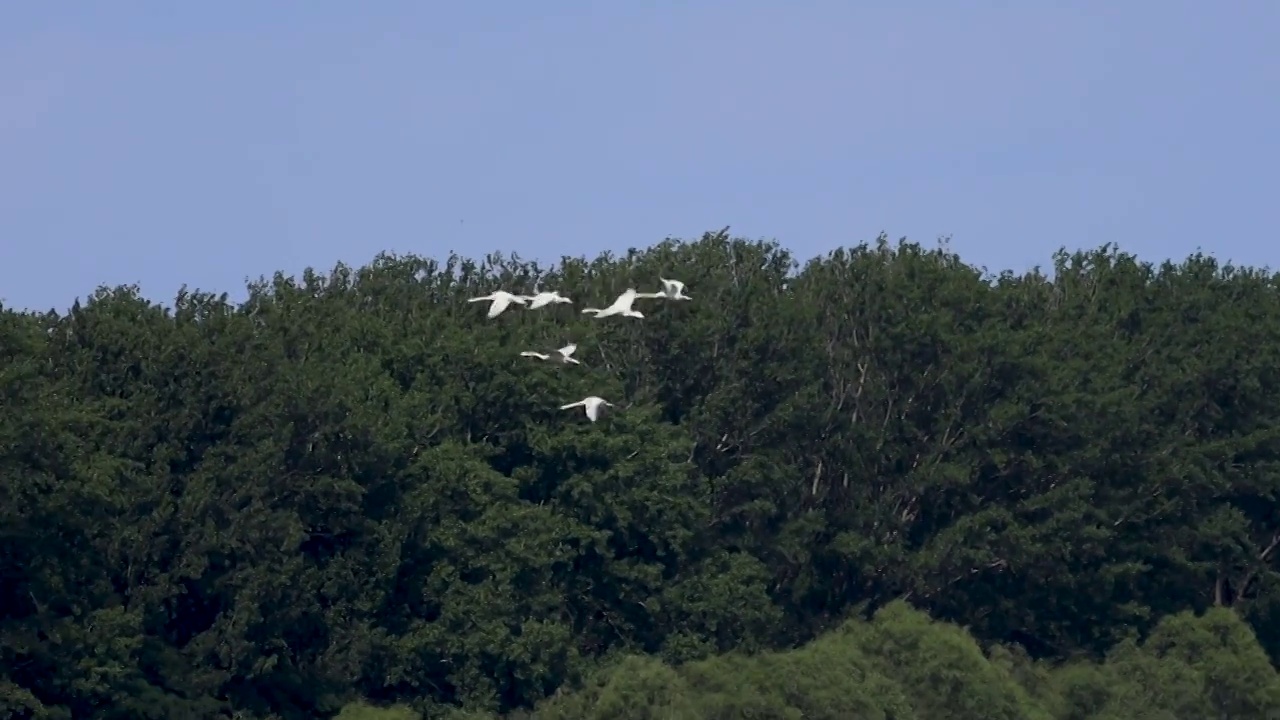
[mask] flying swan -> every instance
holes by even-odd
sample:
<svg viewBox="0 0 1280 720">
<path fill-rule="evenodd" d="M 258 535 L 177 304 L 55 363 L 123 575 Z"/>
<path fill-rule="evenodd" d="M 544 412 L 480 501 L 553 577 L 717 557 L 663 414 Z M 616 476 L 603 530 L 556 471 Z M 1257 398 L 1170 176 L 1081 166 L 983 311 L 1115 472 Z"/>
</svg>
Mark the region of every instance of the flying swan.
<svg viewBox="0 0 1280 720">
<path fill-rule="evenodd" d="M 538 292 L 534 295 L 530 296 L 521 296 L 526 300 L 531 302 L 527 308 L 531 310 L 540 308 L 553 303 L 572 303 L 571 299 L 560 295 L 559 291 L 550 291 L 548 292 Z"/>
<path fill-rule="evenodd" d="M 469 303 L 485 301 L 491 301 L 491 305 L 487 314 L 487 318 L 494 318 L 508 308 L 511 303 L 525 305 L 527 301 L 525 297 L 499 290 L 489 295 L 468 299 Z"/>
<path fill-rule="evenodd" d="M 582 314 L 592 314 L 597 318 L 602 318 L 614 315 L 620 315 L 625 317 L 644 318 L 644 314 L 631 308 L 638 295 L 635 289 L 629 288 L 620 295 L 611 305 L 603 309 L 587 308 L 582 309 Z"/>
<path fill-rule="evenodd" d="M 575 364 L 581 364 L 579 360 L 571 357 L 577 348 L 577 344 L 571 343 L 549 354 L 532 351 L 521 351 L 520 356 L 537 358 L 544 361 L 549 360 L 564 364 L 570 363 Z"/>
<path fill-rule="evenodd" d="M 673 300 L 692 300 L 690 296 L 684 294 L 685 284 L 678 280 L 672 280 L 660 278 L 660 280 L 663 285 L 663 290 L 655 293 L 641 293 L 636 297 L 645 298 L 663 298 Z"/>
<path fill-rule="evenodd" d="M 565 410 L 581 406 L 585 408 L 585 413 L 589 420 L 594 423 L 600 418 L 601 405 L 613 407 L 613 404 L 608 402 L 597 396 L 590 396 L 582 400 L 561 406 L 560 409 Z"/>
</svg>

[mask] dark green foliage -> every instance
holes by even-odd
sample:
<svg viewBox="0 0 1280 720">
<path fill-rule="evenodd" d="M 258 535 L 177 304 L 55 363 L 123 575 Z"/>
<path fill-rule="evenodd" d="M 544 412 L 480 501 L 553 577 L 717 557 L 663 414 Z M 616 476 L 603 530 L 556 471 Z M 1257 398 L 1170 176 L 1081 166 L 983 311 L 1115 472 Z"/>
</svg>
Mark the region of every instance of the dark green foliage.
<svg viewBox="0 0 1280 720">
<path fill-rule="evenodd" d="M 242 303 L 184 288 L 169 309 L 144 300 L 134 288 L 102 289 L 66 314 L 0 313 L 0 716 L 20 718 L 198 718 L 427 717 L 653 718 L 1116 719 L 1280 716 L 1280 397 L 1280 282 L 1268 272 L 1223 266 L 1201 255 L 1155 267 L 1108 248 L 1054 257 L 1054 273 L 988 276 L 946 251 L 880 241 L 799 264 L 778 246 L 719 234 L 593 260 L 566 258 L 552 269 L 495 255 L 481 261 L 382 256 L 366 267 L 259 280 Z M 683 279 L 693 301 L 639 300 L 645 320 L 587 318 L 580 307 L 605 304 L 624 289 L 657 290 L 659 276 Z M 536 282 L 576 301 L 532 311 L 515 306 L 492 321 L 465 299 L 500 289 L 531 293 Z M 599 424 L 557 406 L 595 394 L 618 404 Z M 518 357 L 573 341 L 582 367 Z"/>
<path fill-rule="evenodd" d="M 1228 610 L 1218 609 L 1200 618 L 1183 613 L 1165 620 L 1142 647 L 1126 640 L 1101 664 L 1079 662 L 1059 667 L 1033 661 L 1016 649 L 994 647 L 986 655 L 968 633 L 954 626 L 931 621 L 922 613 L 895 602 L 878 613 L 872 621 L 851 620 L 819 639 L 796 650 L 745 657 L 735 653 L 672 668 L 651 658 L 629 657 L 597 672 L 576 692 L 551 699 L 538 708 L 538 720 L 566 720 L 584 718 L 667 718 L 690 720 L 729 718 L 927 720 L 937 719 L 1100 720 L 1227 717 L 1266 718 L 1280 709 L 1280 678 L 1262 656 L 1246 625 Z M 1169 653 L 1169 644 L 1183 648 Z"/>
</svg>

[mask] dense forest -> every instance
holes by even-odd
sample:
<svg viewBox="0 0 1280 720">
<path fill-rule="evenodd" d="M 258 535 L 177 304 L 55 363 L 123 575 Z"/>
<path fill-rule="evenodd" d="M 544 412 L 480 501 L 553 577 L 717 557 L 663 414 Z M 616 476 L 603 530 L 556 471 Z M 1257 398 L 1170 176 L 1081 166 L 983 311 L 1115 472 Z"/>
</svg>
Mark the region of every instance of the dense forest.
<svg viewBox="0 0 1280 720">
<path fill-rule="evenodd" d="M 136 287 L 101 288 L 65 313 L 0 311 L 0 718 L 373 719 L 377 718 L 1051 720 L 1280 718 L 1280 279 L 1267 271 L 1223 265 L 1202 255 L 1154 266 L 1110 247 L 1055 255 L 1051 271 L 991 274 L 947 250 L 883 239 L 801 263 L 775 243 L 732 238 L 726 230 L 615 256 L 565 258 L 551 267 L 496 254 L 483 260 L 380 256 L 367 266 L 250 282 L 244 301 L 184 288 L 166 305 L 146 300 Z M 657 291 L 661 277 L 684 280 L 691 300 L 637 299 L 645 318 L 585 316 L 629 288 Z M 511 308 L 491 320 L 472 298 L 500 289 L 526 294 L 558 289 L 575 303 Z M 597 423 L 561 406 L 592 394 L 615 403 Z M 520 357 L 574 342 L 581 366 Z"/>
</svg>

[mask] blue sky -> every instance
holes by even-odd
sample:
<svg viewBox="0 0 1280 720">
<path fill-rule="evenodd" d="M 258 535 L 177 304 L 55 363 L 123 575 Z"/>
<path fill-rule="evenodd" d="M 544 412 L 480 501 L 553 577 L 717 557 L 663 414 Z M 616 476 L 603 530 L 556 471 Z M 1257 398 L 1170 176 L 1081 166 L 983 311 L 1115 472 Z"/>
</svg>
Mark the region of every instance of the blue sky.
<svg viewBox="0 0 1280 720">
<path fill-rule="evenodd" d="M 1095 247 L 1109 241 L 1153 261 L 1202 251 L 1242 264 L 1279 266 L 1280 124 L 1280 3 L 1266 0 L 881 2 L 710 0 L 695 2 L 308 2 L 106 3 L 10 3 L 0 10 L 0 296 L 8 306 L 63 309 L 101 284 L 140 283 L 146 295 L 167 302 L 182 284 L 242 297 L 245 276 L 365 263 L 381 250 L 437 256 L 505 250 L 540 259 L 617 250 L 730 226 L 734 235 L 776 239 L 804 259 L 886 233 L 931 244 L 944 234 L 967 261 L 997 269 L 1047 265 L 1056 247 Z"/>
</svg>

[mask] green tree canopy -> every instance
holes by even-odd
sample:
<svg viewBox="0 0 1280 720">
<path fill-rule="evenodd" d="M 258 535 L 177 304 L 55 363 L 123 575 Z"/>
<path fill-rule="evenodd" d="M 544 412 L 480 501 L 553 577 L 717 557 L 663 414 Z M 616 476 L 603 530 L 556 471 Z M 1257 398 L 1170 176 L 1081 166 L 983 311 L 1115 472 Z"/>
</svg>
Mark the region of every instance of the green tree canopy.
<svg viewBox="0 0 1280 720">
<path fill-rule="evenodd" d="M 1257 716 L 1278 706 L 1274 662 L 1280 655 L 1280 292 L 1270 271 L 1224 265 L 1203 254 L 1155 266 L 1110 247 L 1055 255 L 1051 271 L 988 273 L 947 250 L 883 239 L 801 262 L 776 243 L 731 237 L 726 230 L 617 255 L 563 259 L 549 267 L 496 253 L 481 259 L 381 255 L 366 266 L 258 279 L 240 300 L 183 287 L 172 303 L 155 304 L 134 287 L 101 288 L 65 313 L 0 312 L 0 712 L 19 718 L 304 718 L 392 713 L 538 713 L 545 717 L 920 717 L 1101 718 Z M 631 288 L 656 291 L 661 276 L 683 280 L 692 301 L 637 300 L 646 318 L 592 318 L 579 312 Z M 558 289 L 575 304 L 511 308 L 492 320 L 467 299 L 499 289 L 528 292 Z M 558 407 L 591 394 L 616 404 L 599 423 Z M 580 367 L 518 356 L 577 342 Z"/>
</svg>

